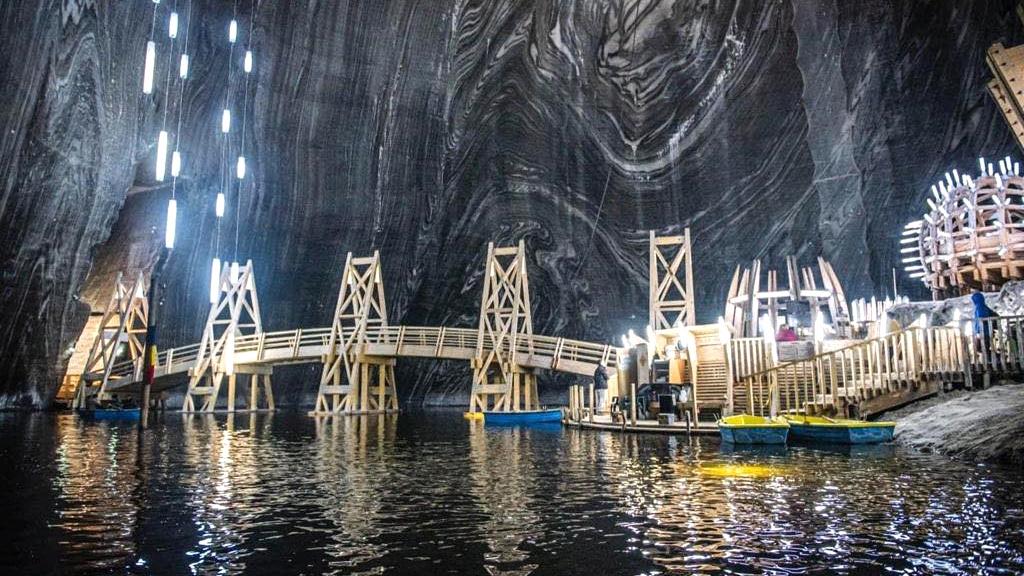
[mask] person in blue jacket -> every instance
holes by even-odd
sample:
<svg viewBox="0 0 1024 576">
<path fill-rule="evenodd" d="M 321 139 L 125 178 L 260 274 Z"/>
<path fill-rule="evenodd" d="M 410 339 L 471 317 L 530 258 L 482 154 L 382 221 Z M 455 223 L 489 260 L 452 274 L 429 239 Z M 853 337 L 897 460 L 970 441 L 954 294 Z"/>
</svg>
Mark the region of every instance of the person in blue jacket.
<svg viewBox="0 0 1024 576">
<path fill-rule="evenodd" d="M 976 291 L 971 295 L 971 299 L 974 306 L 974 333 L 982 337 L 986 351 L 991 347 L 991 335 L 990 328 L 991 322 L 983 322 L 982 320 L 988 318 L 997 318 L 999 315 L 986 304 L 984 294 Z"/>
</svg>

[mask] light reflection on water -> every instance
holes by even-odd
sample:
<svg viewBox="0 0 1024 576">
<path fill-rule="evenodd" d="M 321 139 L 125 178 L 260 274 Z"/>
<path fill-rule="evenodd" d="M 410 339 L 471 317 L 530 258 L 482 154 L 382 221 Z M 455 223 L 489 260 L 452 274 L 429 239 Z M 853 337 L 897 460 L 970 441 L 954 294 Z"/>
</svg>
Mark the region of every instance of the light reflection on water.
<svg viewBox="0 0 1024 576">
<path fill-rule="evenodd" d="M 149 573 L 340 573 L 632 574 L 662 572 L 813 573 L 817 572 L 1018 573 L 1024 570 L 1024 492 L 1017 468 L 960 463 L 891 446 L 822 449 L 811 447 L 727 449 L 713 439 L 648 437 L 547 428 L 496 428 L 462 420 L 457 412 L 429 412 L 386 416 L 316 419 L 294 414 L 193 416 L 165 413 L 141 439 L 131 423 L 85 423 L 70 415 L 0 415 L 0 441 L 4 457 L 2 504 L 13 521 L 3 535 L 15 552 L 0 556 L 3 572 L 65 573 L 105 571 Z"/>
</svg>

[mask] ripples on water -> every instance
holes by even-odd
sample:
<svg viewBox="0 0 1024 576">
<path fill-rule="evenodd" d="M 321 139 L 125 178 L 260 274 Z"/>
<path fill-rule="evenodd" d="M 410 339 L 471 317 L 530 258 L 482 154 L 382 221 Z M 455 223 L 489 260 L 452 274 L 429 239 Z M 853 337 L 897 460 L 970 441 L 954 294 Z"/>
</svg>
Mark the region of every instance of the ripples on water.
<svg viewBox="0 0 1024 576">
<path fill-rule="evenodd" d="M 150 573 L 529 574 L 764 573 L 1018 573 L 1024 570 L 1024 494 L 1018 468 L 959 463 L 890 446 L 863 448 L 725 449 L 714 439 L 648 437 L 560 429 L 486 428 L 449 411 L 320 420 L 296 414 L 192 416 L 165 413 L 141 441 L 133 424 L 84 422 L 71 415 L 0 415 L 5 540 L 13 546 L 0 559 L 4 573 Z"/>
</svg>

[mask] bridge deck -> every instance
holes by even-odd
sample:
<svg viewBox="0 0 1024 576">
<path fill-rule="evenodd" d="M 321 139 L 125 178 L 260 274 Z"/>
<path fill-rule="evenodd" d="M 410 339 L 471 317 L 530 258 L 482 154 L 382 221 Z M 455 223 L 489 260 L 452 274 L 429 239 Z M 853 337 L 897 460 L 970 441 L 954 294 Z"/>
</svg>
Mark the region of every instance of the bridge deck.
<svg viewBox="0 0 1024 576">
<path fill-rule="evenodd" d="M 382 326 L 368 329 L 361 349 L 350 352 L 366 356 L 428 358 L 470 361 L 478 355 L 479 341 L 477 329 L 465 328 L 403 326 Z M 328 351 L 331 328 L 317 328 L 261 333 L 236 339 L 233 360 L 236 371 L 245 372 L 263 367 L 322 362 Z M 516 342 L 513 358 L 520 366 L 591 376 L 599 362 L 604 361 L 614 370 L 616 360 L 613 346 L 561 338 L 534 335 L 529 339 L 522 338 Z M 175 387 L 181 383 L 166 381 L 169 376 L 187 373 L 196 365 L 199 343 L 159 352 L 156 366 L 157 390 Z M 112 370 L 108 391 L 128 391 L 138 387 L 142 380 L 141 360 L 117 363 Z M 488 337 L 482 349 L 488 350 L 491 344 Z"/>
</svg>

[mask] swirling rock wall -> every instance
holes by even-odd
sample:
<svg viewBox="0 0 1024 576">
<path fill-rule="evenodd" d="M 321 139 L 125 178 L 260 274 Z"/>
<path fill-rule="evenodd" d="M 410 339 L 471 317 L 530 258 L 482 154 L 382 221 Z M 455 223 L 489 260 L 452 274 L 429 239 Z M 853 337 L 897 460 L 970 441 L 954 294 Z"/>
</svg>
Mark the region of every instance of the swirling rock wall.
<svg viewBox="0 0 1024 576">
<path fill-rule="evenodd" d="M 475 326 L 486 242 L 527 241 L 536 332 L 605 341 L 646 323 L 646 231 L 694 230 L 698 315 L 707 321 L 718 317 L 734 265 L 759 257 L 775 263 L 786 254 L 830 257 L 850 296 L 881 294 L 891 286 L 899 226 L 916 213 L 929 185 L 953 163 L 970 168 L 976 156 L 1014 153 L 1011 137 L 985 91 L 984 49 L 994 41 L 1020 42 L 1013 2 L 845 0 L 432 1 L 196 0 L 189 39 L 194 69 L 179 104 L 176 82 L 166 94 L 166 1 L 160 5 L 157 88 L 153 96 L 140 95 L 142 56 L 152 20 L 152 2 L 49 1 L 0 3 L 0 111 L 4 129 L 0 137 L 0 392 L 3 405 L 44 405 L 52 395 L 70 348 L 102 290 L 83 291 L 97 252 L 114 261 L 151 261 L 160 241 L 167 186 L 152 182 L 154 143 L 164 117 L 183 112 L 179 242 L 167 267 L 161 338 L 164 346 L 196 341 L 205 315 L 211 256 L 254 260 L 266 329 L 328 325 L 345 252 L 382 251 L 392 322 Z M 212 201 L 223 180 L 219 161 L 242 146 L 237 130 L 226 153 L 216 128 L 225 97 L 237 113 L 245 100 L 250 179 L 229 191 L 229 213 L 218 229 Z M 406 400 L 464 401 L 467 366 L 403 362 L 398 385 Z M 247 91 L 237 65 L 229 72 L 225 27 L 235 10 L 246 43 L 252 15 L 256 71 Z M 318 370 L 312 366 L 283 374 L 292 400 L 313 389 Z M 106 240 L 114 225 L 152 236 L 150 246 Z M 110 263 L 95 266 L 90 287 L 112 275 Z"/>
</svg>

